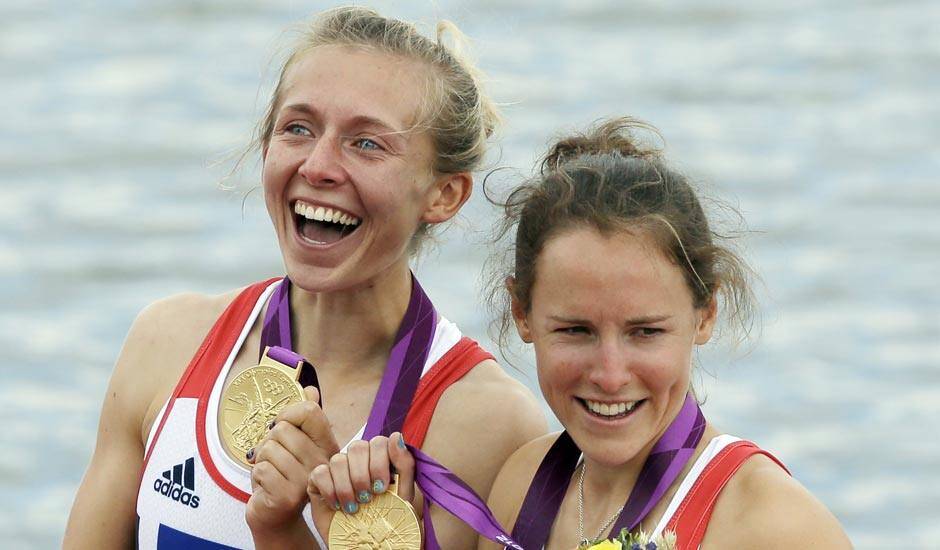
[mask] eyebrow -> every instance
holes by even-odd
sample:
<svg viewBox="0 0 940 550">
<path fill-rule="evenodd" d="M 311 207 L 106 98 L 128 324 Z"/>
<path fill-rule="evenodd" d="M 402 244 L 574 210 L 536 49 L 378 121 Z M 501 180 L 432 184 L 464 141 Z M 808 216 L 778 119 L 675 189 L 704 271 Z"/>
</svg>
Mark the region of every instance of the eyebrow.
<svg viewBox="0 0 940 550">
<path fill-rule="evenodd" d="M 626 325 L 639 325 L 660 323 L 669 319 L 672 317 L 671 315 L 663 314 L 661 315 L 654 315 L 637 317 L 625 319 L 624 321 Z M 548 318 L 557 322 L 572 324 L 591 324 L 586 320 L 573 317 L 558 316 L 554 315 L 549 315 Z"/>
<path fill-rule="evenodd" d="M 389 134 L 404 134 L 406 130 L 397 129 L 386 122 L 378 118 L 366 115 L 358 115 L 352 118 L 352 125 L 364 125 L 375 126 L 387 130 Z M 289 111 L 298 112 L 313 117 L 317 117 L 321 115 L 316 109 L 306 104 L 300 103 L 295 103 L 283 107 L 280 111 Z"/>
</svg>

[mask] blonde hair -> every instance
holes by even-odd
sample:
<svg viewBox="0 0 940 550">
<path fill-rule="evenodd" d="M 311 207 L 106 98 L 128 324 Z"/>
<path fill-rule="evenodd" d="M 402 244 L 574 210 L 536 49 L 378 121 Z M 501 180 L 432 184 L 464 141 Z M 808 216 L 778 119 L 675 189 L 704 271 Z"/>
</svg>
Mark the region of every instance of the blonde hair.
<svg viewBox="0 0 940 550">
<path fill-rule="evenodd" d="M 487 140 L 494 132 L 500 121 L 496 105 L 482 90 L 482 74 L 465 54 L 466 38 L 452 21 L 439 21 L 435 41 L 421 34 L 413 24 L 384 16 L 368 8 L 350 6 L 336 8 L 323 12 L 299 29 L 299 36 L 282 66 L 264 116 L 258 124 L 249 151 L 265 149 L 270 142 L 278 110 L 281 106 L 287 72 L 305 54 L 318 47 L 334 45 L 370 49 L 422 63 L 430 68 L 420 110 L 414 128 L 429 131 L 435 155 L 431 169 L 438 174 L 471 172 L 480 168 L 486 155 Z M 412 238 L 411 250 L 416 251 L 429 233 L 430 224 L 422 223 Z M 449 34 L 453 45 L 444 44 Z"/>
</svg>

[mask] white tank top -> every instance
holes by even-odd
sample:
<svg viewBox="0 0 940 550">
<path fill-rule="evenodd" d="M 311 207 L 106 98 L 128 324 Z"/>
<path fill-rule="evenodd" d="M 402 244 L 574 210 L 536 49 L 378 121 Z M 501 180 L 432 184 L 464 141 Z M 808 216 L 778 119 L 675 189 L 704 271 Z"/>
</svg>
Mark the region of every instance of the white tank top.
<svg viewBox="0 0 940 550">
<path fill-rule="evenodd" d="M 145 549 L 185 548 L 199 550 L 215 550 L 229 548 L 253 548 L 253 540 L 245 519 L 245 502 L 235 496 L 238 492 L 251 494 L 250 471 L 227 455 L 219 438 L 217 418 L 222 386 L 236 356 L 268 297 L 278 283 L 274 282 L 263 291 L 251 312 L 212 387 L 203 421 L 197 421 L 201 399 L 172 395 L 155 420 L 150 432 L 146 449 L 149 454 L 139 488 L 137 504 L 138 526 L 137 532 L 138 548 Z M 456 325 L 440 317 L 422 375 L 462 338 Z M 313 525 L 309 503 L 303 511 L 304 518 L 322 548 L 326 547 Z M 364 427 L 352 440 L 361 438 Z"/>
</svg>

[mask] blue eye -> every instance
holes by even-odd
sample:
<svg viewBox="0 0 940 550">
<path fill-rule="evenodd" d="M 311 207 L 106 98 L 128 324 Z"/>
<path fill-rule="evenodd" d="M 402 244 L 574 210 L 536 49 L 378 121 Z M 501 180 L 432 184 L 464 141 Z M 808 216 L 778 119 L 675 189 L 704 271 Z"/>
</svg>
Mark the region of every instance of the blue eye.
<svg viewBox="0 0 940 550">
<path fill-rule="evenodd" d="M 285 127 L 286 132 L 292 135 L 299 136 L 309 136 L 313 134 L 305 127 L 299 124 L 291 124 Z"/>
<path fill-rule="evenodd" d="M 380 151 L 384 149 L 374 141 L 370 139 L 366 138 L 359 138 L 354 141 L 352 145 L 359 149 L 365 151 Z"/>
<path fill-rule="evenodd" d="M 587 334 L 588 332 L 587 328 L 583 326 L 569 326 L 567 327 L 563 327 L 556 330 L 559 332 L 565 334 L 573 335 L 580 334 Z"/>
</svg>

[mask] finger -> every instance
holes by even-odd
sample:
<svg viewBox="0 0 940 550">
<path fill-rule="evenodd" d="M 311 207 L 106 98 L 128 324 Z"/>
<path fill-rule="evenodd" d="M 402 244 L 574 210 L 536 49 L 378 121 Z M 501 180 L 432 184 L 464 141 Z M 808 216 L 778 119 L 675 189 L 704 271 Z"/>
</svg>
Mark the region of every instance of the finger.
<svg viewBox="0 0 940 550">
<path fill-rule="evenodd" d="M 294 456 L 296 461 L 304 466 L 307 473 L 318 465 L 327 463 L 330 455 L 318 446 L 302 431 L 296 426 L 286 421 L 277 423 L 266 435 L 265 440 L 277 441 L 289 452 Z"/>
<path fill-rule="evenodd" d="M 308 470 L 280 442 L 274 439 L 269 439 L 256 448 L 254 459 L 255 466 L 263 462 L 267 462 L 274 466 L 277 470 L 288 482 L 301 486 L 305 485 Z"/>
<path fill-rule="evenodd" d="M 289 487 L 289 483 L 280 471 L 272 464 L 266 461 L 261 461 L 252 468 L 250 476 L 253 492 L 259 487 L 271 495 L 282 494 Z"/>
<path fill-rule="evenodd" d="M 388 440 L 388 451 L 389 459 L 399 475 L 398 486 L 398 495 L 403 499 L 411 503 L 414 498 L 415 460 L 411 453 L 406 449 L 404 438 L 400 432 L 394 432 Z"/>
<path fill-rule="evenodd" d="M 372 498 L 371 485 L 370 460 L 370 444 L 362 440 L 357 440 L 350 443 L 347 449 L 347 458 L 349 477 L 356 499 L 359 504 L 364 504 L 370 502 Z"/>
<path fill-rule="evenodd" d="M 319 405 L 320 405 L 320 393 L 317 387 L 312 386 L 308 386 L 303 388 L 305 400 L 310 401 Z"/>
<path fill-rule="evenodd" d="M 382 436 L 376 436 L 369 441 L 369 470 L 372 483 L 370 488 L 373 494 L 380 494 L 386 491 L 389 485 L 390 477 L 390 463 L 388 453 L 389 438 Z"/>
<path fill-rule="evenodd" d="M 319 447 L 329 456 L 336 454 L 340 449 L 333 434 L 329 421 L 318 404 L 312 401 L 304 401 L 285 408 L 276 418 L 277 422 L 285 421 L 296 426 L 302 431 Z"/>
<path fill-rule="evenodd" d="M 336 498 L 340 503 L 343 511 L 350 514 L 356 513 L 359 508 L 349 476 L 347 457 L 345 454 L 339 453 L 331 457 L 329 465 Z"/>
<path fill-rule="evenodd" d="M 336 495 L 330 470 L 330 467 L 326 464 L 322 464 L 313 469 L 308 478 L 307 493 L 312 503 L 321 500 L 329 507 L 338 511 L 340 508 L 340 503 Z"/>
</svg>

